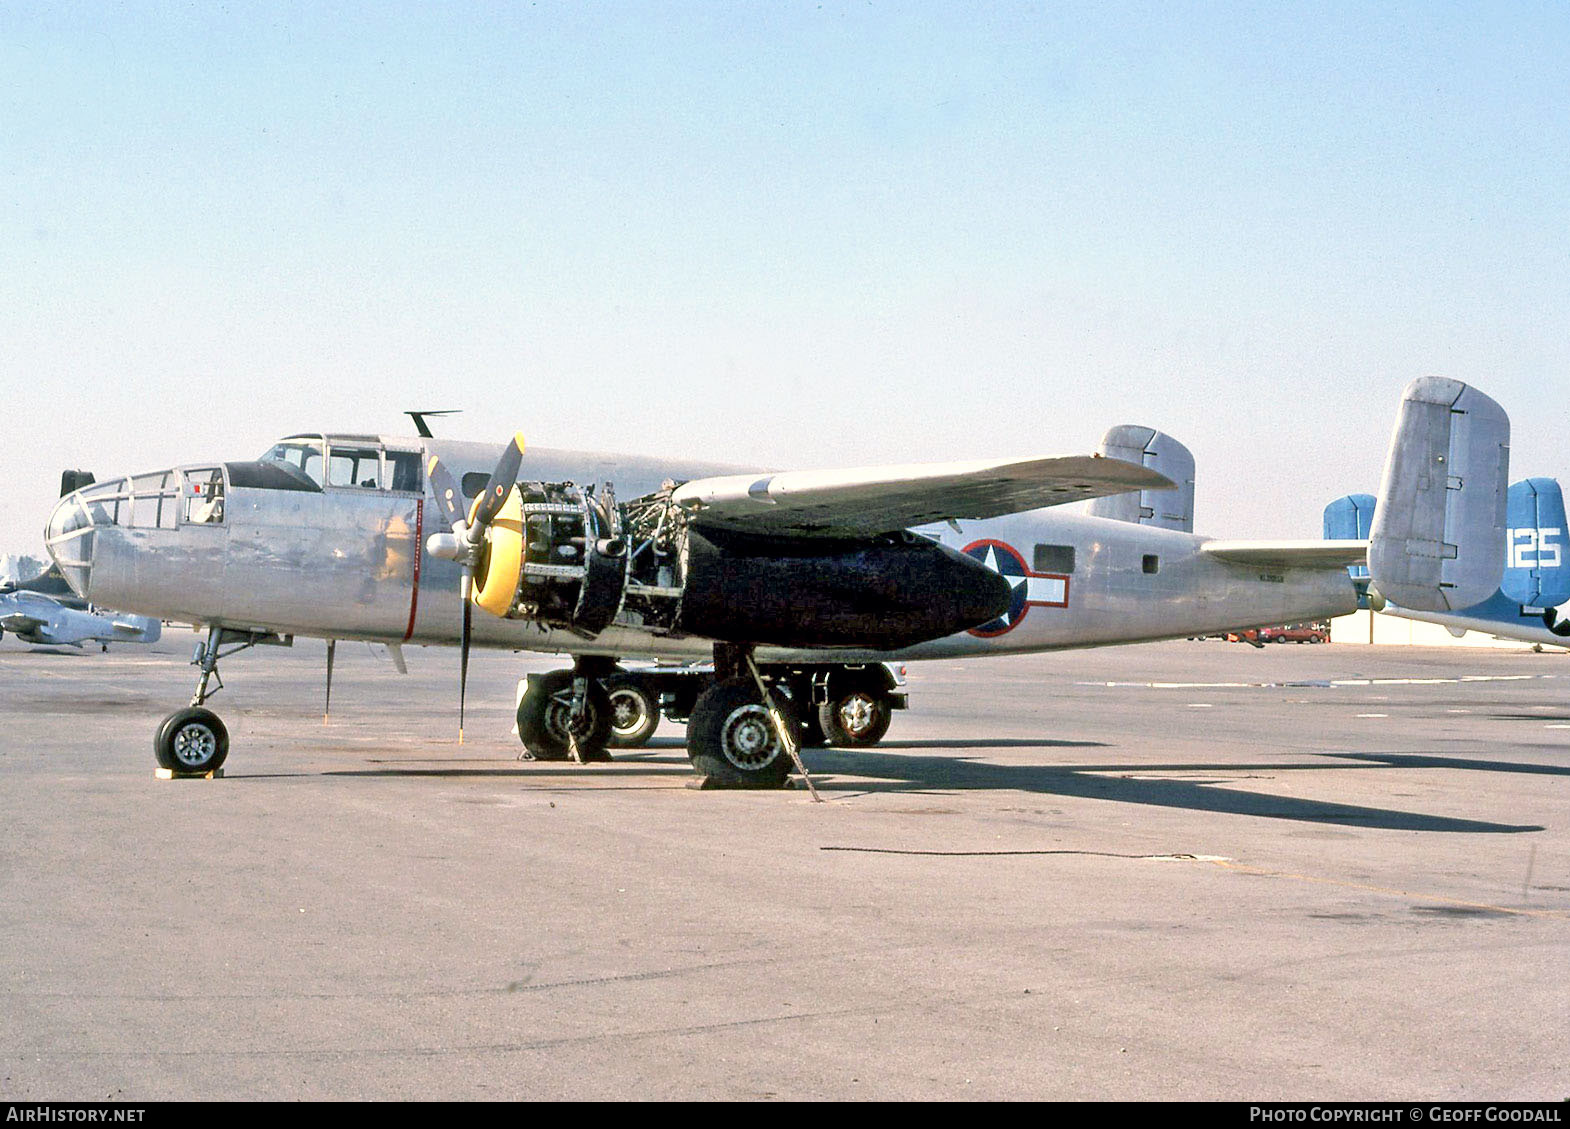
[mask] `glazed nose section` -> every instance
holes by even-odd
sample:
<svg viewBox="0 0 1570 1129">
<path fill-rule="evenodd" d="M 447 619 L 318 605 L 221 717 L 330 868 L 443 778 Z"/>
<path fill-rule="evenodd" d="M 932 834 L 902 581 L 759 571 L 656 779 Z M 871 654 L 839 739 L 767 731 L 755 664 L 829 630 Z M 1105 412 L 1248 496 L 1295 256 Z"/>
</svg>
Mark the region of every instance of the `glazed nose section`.
<svg viewBox="0 0 1570 1129">
<path fill-rule="evenodd" d="M 98 529 L 116 524 L 120 500 L 125 496 L 125 480 L 115 480 L 85 487 L 62 497 L 49 517 L 45 532 L 45 545 L 49 554 L 73 590 L 84 599 L 89 599 L 94 546 Z"/>
<path fill-rule="evenodd" d="M 75 593 L 84 599 L 89 598 L 89 586 L 95 530 L 89 510 L 80 497 L 80 492 L 74 492 L 62 498 L 51 514 L 45 529 L 45 546 L 50 556 Z"/>
</svg>

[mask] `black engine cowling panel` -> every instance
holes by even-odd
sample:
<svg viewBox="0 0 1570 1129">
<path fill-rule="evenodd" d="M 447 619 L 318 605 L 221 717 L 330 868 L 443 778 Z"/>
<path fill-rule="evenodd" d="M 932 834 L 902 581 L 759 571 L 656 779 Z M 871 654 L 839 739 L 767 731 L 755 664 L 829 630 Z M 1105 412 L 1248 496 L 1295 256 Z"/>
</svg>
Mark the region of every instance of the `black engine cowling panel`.
<svg viewBox="0 0 1570 1129">
<path fill-rule="evenodd" d="M 923 537 L 903 535 L 851 541 L 756 538 L 693 525 L 687 529 L 686 582 L 675 626 L 681 631 L 723 641 L 793 647 L 849 647 L 892 650 L 953 634 L 995 619 L 1007 611 L 1012 593 L 1007 581 L 973 559 Z"/>
</svg>

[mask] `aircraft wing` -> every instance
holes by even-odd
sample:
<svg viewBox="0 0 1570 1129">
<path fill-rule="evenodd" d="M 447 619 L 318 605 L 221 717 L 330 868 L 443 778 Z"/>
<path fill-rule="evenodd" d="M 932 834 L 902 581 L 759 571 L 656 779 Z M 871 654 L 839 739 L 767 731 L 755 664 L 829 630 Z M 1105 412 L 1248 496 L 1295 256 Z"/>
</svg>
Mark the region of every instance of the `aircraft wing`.
<svg viewBox="0 0 1570 1129">
<path fill-rule="evenodd" d="M 1284 567 L 1323 567 L 1360 565 L 1366 563 L 1368 544 L 1367 540 L 1287 540 L 1277 541 L 1211 540 L 1200 545 L 1201 552 L 1225 561 L 1250 565 Z"/>
<path fill-rule="evenodd" d="M 812 537 L 869 536 L 948 519 L 981 519 L 1137 490 L 1174 488 L 1168 477 L 1120 459 L 1091 455 L 1011 460 L 910 464 L 831 470 L 721 476 L 690 481 L 674 491 L 673 500 L 702 524 L 755 534 Z"/>
<path fill-rule="evenodd" d="M 19 635 L 26 635 L 48 626 L 48 620 L 17 612 L 7 614 L 0 614 L 0 629 Z"/>
</svg>

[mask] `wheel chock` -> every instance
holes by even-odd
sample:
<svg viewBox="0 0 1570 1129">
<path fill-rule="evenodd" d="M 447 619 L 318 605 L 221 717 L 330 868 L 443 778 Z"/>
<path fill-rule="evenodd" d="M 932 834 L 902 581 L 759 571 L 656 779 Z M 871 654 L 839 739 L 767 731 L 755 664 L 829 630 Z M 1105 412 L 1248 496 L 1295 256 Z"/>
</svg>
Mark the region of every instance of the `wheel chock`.
<svg viewBox="0 0 1570 1129">
<path fill-rule="evenodd" d="M 686 783 L 684 787 L 694 790 L 750 790 L 793 789 L 799 786 L 793 778 L 787 777 L 777 784 L 742 783 L 723 780 L 709 775 L 700 775 Z"/>
<path fill-rule="evenodd" d="M 160 767 L 155 770 L 155 778 L 163 780 L 172 780 L 215 779 L 224 777 L 224 771 L 222 767 L 204 772 L 182 772 Z"/>
</svg>

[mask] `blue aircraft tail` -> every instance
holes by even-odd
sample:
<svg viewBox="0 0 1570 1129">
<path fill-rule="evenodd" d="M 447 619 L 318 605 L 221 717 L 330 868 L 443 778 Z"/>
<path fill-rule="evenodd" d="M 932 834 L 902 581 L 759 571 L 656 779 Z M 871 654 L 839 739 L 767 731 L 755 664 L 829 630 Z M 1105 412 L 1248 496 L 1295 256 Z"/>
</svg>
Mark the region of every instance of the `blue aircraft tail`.
<svg viewBox="0 0 1570 1129">
<path fill-rule="evenodd" d="M 1375 496 L 1367 494 L 1351 494 L 1335 500 L 1325 507 L 1323 518 L 1323 537 L 1327 540 L 1367 540 L 1370 535 L 1376 503 Z M 1366 579 L 1370 576 L 1366 564 L 1348 566 L 1348 571 L 1354 579 Z"/>
<path fill-rule="evenodd" d="M 1509 621 L 1519 621 L 1522 609 L 1543 609 L 1547 626 L 1558 632 L 1551 610 L 1570 601 L 1570 528 L 1559 482 L 1550 478 L 1532 478 L 1510 485 L 1507 496 L 1506 566 L 1500 584 L 1500 594 L 1473 609 L 1481 617 L 1494 618 L 1495 606 L 1510 605 Z M 1323 532 L 1326 540 L 1368 539 L 1373 522 L 1375 498 L 1365 493 L 1341 497 L 1324 507 Z M 1360 565 L 1348 568 L 1355 581 L 1367 578 L 1368 570 Z"/>
<path fill-rule="evenodd" d="M 1553 608 L 1570 600 L 1570 558 L 1565 507 L 1559 482 L 1550 478 L 1530 478 L 1509 487 L 1507 507 L 1508 534 L 1506 568 L 1500 590 L 1511 600 L 1527 607 Z"/>
</svg>

